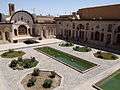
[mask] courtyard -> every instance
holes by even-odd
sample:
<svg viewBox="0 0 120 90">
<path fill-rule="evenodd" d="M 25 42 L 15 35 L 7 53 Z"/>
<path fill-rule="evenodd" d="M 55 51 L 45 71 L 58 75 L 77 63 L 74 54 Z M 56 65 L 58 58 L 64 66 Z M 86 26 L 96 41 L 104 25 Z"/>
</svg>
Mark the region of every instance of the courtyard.
<svg viewBox="0 0 120 90">
<path fill-rule="evenodd" d="M 1 0 L 0 7 L 0 69 L 0 90 L 114 90 L 120 90 L 119 81 L 120 83 L 120 12 L 118 12 L 120 8 L 120 0 L 110 0 L 106 2 L 106 0 L 90 2 L 85 0 L 79 1 L 80 0 L 75 1 L 71 0 L 55 1 L 46 0 L 34 2 L 33 0 L 28 2 L 27 0 L 22 1 L 14 0 L 9 1 L 7 0 Z M 5 6 L 8 4 L 8 7 Z"/>
<path fill-rule="evenodd" d="M 23 58 L 28 58 L 35 57 L 38 62 L 39 62 L 36 67 L 37 68 L 38 68 L 41 70 L 54 71 L 59 75 L 62 77 L 60 86 L 56 87 L 55 90 L 94 90 L 96 89 L 92 87 L 93 84 L 99 81 L 105 77 L 106 77 L 118 69 L 119 69 L 120 61 L 119 61 L 120 59 L 115 60 L 105 60 L 98 58 L 94 57 L 93 53 L 97 52 L 99 50 L 92 48 L 90 49 L 93 49 L 89 52 L 78 52 L 73 50 L 73 46 L 71 47 L 60 47 L 59 44 L 64 41 L 56 39 L 51 39 L 53 40 L 43 40 L 39 42 L 41 43 L 36 43 L 31 45 L 27 45 L 23 43 L 13 44 L 4 45 L 4 47 L 1 47 L 2 45 L 0 47 L 1 52 L 0 53 L 1 54 L 5 52 L 4 50 L 6 50 L 9 48 L 18 50 L 22 51 L 26 53 L 27 54 L 23 55 Z M 27 69 L 21 70 L 14 70 L 12 69 L 8 66 L 12 60 L 11 58 L 4 58 L 0 57 L 0 88 L 1 88 L 0 90 L 25 90 L 21 83 L 21 82 L 26 75 L 32 72 L 34 68 Z M 97 67 L 93 68 L 87 72 L 83 73 L 79 72 L 76 70 L 69 67 L 64 64 L 59 62 L 53 58 L 50 57 L 42 53 L 37 52 L 39 51 L 34 50 L 34 48 L 39 48 L 42 47 L 50 47 L 56 49 L 74 56 L 80 58 L 98 65 Z M 120 55 L 115 55 L 117 56 L 120 58 Z M 79 46 L 81 46 L 80 44 Z"/>
</svg>

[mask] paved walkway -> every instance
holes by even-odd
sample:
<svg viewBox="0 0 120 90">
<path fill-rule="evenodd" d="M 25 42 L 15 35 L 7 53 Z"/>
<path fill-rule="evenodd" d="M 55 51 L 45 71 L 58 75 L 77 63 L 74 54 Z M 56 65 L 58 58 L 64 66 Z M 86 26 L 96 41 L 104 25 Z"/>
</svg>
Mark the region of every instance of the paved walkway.
<svg viewBox="0 0 120 90">
<path fill-rule="evenodd" d="M 22 42 L 20 43 L 15 43 L 1 44 L 0 47 L 0 51 L 8 50 L 9 49 L 13 49 L 26 48 L 30 47 L 41 46 L 42 45 L 54 43 L 61 42 L 61 40 L 57 39 L 46 39 L 42 40 L 35 40 L 39 42 L 40 43 L 30 44 L 26 44 Z"/>
</svg>

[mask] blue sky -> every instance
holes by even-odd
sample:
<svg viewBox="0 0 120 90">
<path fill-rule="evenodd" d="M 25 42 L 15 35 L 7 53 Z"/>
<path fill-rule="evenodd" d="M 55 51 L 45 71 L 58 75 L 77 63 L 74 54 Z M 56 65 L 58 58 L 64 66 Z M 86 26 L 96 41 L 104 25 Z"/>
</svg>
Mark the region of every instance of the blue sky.
<svg viewBox="0 0 120 90">
<path fill-rule="evenodd" d="M 47 15 L 47 14 L 56 15 L 69 14 L 74 11 L 76 11 L 81 8 L 90 7 L 98 6 L 107 5 L 116 4 L 120 4 L 120 0 L 0 0 L 0 12 L 7 14 L 8 12 L 8 3 L 10 2 L 15 4 L 16 11 L 19 10 L 24 9 L 22 10 L 26 10 L 32 13 L 35 12 L 36 14 L 40 14 Z"/>
</svg>

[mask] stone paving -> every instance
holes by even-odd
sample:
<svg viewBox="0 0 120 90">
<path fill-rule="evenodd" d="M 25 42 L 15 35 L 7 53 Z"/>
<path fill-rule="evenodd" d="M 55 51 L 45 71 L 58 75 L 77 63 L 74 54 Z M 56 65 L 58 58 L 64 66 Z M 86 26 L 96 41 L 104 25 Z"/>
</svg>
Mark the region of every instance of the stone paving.
<svg viewBox="0 0 120 90">
<path fill-rule="evenodd" d="M 62 75 L 62 81 L 60 87 L 58 87 L 54 90 L 96 90 L 91 86 L 94 82 L 92 84 L 92 81 L 98 81 L 95 79 L 98 79 L 97 76 L 104 72 L 108 70 L 109 72 L 110 68 L 117 66 L 116 67 L 120 66 L 120 62 L 119 59 L 114 61 L 112 61 L 102 60 L 94 57 L 93 54 L 95 51 L 96 53 L 96 49 L 94 49 L 90 52 L 81 52 L 83 53 L 77 52 L 72 50 L 72 47 L 62 47 L 58 46 L 58 43 L 53 43 L 55 44 L 43 45 L 45 46 L 49 46 L 57 49 L 68 53 L 73 55 L 84 59 L 97 64 L 100 65 L 100 66 L 93 69 L 88 72 L 83 74 L 61 63 L 41 53 L 40 53 L 33 49 L 33 47 L 19 49 L 22 50 L 27 53 L 22 57 L 27 58 L 33 56 L 39 61 L 39 64 L 36 66 L 42 70 L 55 70 L 61 77 Z M 2 89 L 0 89 L 1 90 L 24 90 L 23 86 L 20 83 L 24 76 L 33 71 L 33 68 L 24 70 L 19 70 L 21 71 L 16 70 L 12 70 L 12 69 L 8 67 L 9 62 L 10 64 L 11 59 L 4 59 L 0 57 L 0 80 L 1 84 L 0 85 Z M 4 52 L 0 52 L 0 54 L 2 53 Z M 35 46 L 38 47 L 38 45 Z M 119 58 L 120 58 L 120 57 L 118 54 Z M 95 78 L 94 79 L 94 80 L 91 79 Z"/>
<path fill-rule="evenodd" d="M 30 47 L 39 46 L 46 44 L 54 43 L 59 42 L 61 42 L 61 40 L 57 39 L 47 39 L 43 40 L 35 40 L 40 43 L 30 44 L 26 44 L 22 42 L 18 43 L 12 43 L 4 44 L 0 44 L 0 51 L 8 50 L 9 49 L 13 49 L 26 48 Z"/>
</svg>

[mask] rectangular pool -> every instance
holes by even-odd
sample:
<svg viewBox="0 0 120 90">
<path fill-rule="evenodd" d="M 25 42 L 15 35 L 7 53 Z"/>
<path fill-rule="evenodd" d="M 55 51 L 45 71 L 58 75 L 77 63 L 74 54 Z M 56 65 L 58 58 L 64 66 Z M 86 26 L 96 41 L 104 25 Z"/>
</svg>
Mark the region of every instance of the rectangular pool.
<svg viewBox="0 0 120 90">
<path fill-rule="evenodd" d="M 93 63 L 82 59 L 69 54 L 56 49 L 49 47 L 42 47 L 34 49 L 45 54 L 54 58 L 58 61 L 66 65 L 79 71 L 85 71 L 95 66 L 97 66 L 97 65 Z"/>
</svg>

